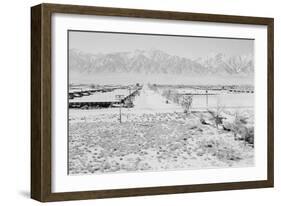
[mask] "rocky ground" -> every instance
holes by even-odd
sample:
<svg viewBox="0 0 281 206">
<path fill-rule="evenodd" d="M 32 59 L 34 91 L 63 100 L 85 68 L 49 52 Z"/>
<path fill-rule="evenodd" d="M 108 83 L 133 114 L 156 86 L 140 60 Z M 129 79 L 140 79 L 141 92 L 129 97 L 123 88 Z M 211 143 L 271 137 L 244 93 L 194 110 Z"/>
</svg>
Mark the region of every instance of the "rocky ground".
<svg viewBox="0 0 281 206">
<path fill-rule="evenodd" d="M 179 112 L 143 113 L 126 113 L 122 123 L 118 123 L 118 113 L 107 113 L 99 112 L 88 119 L 80 116 L 76 118 L 74 114 L 70 116 L 69 127 L 69 174 L 84 174 L 113 172 L 174 170 L 183 169 L 200 169 L 224 167 L 241 167 L 254 165 L 254 150 L 253 146 L 244 141 L 235 139 L 233 131 L 216 128 L 212 121 L 211 116 L 206 112 L 186 114 Z M 201 119 L 203 118 L 210 124 L 202 124 Z M 228 115 L 233 116 L 233 113 L 228 112 Z"/>
</svg>

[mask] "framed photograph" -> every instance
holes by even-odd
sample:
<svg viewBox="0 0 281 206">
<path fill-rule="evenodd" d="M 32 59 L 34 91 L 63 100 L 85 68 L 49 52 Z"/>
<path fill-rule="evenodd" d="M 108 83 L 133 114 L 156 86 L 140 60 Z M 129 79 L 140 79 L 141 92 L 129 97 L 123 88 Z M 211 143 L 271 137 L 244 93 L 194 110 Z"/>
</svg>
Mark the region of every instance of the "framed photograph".
<svg viewBox="0 0 281 206">
<path fill-rule="evenodd" d="M 274 152 L 273 133 L 274 110 L 273 65 L 273 18 L 268 18 L 144 10 L 51 4 L 41 4 L 31 8 L 31 182 L 31 197 L 42 202 L 132 196 L 213 191 L 273 187 L 274 171 L 273 156 Z"/>
</svg>

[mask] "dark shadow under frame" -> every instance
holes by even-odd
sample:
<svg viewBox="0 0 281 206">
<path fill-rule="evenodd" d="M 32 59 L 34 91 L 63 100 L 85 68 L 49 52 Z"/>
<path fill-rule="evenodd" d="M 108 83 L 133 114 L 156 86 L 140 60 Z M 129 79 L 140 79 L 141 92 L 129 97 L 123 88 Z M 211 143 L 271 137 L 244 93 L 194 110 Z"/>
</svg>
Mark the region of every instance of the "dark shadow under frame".
<svg viewBox="0 0 281 206">
<path fill-rule="evenodd" d="M 273 187 L 274 181 L 274 81 L 273 60 L 274 30 L 274 22 L 272 18 L 252 17 L 191 13 L 129 9 L 96 7 L 69 5 L 49 4 L 41 4 L 31 8 L 31 197 L 42 202 L 102 198 L 165 194 L 197 192 L 243 189 Z M 51 121 L 52 117 L 51 112 L 51 23 L 51 17 L 53 13 L 61 13 L 87 15 L 113 16 L 126 17 L 147 18 L 177 20 L 230 23 L 261 25 L 267 26 L 267 41 L 268 45 L 267 52 L 268 56 L 267 65 L 268 119 L 267 144 L 268 142 L 267 155 L 267 180 L 224 183 L 189 185 L 179 185 L 143 188 L 124 189 L 89 191 L 74 192 L 52 193 L 51 188 L 51 181 L 52 177 L 51 170 Z"/>
</svg>

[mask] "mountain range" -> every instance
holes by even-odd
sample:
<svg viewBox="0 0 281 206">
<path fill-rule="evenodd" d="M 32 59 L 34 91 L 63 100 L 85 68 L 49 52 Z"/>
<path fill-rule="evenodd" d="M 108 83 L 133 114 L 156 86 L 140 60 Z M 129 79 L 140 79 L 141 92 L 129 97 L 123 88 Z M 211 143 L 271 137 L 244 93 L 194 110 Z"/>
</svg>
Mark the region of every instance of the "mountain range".
<svg viewBox="0 0 281 206">
<path fill-rule="evenodd" d="M 253 78 L 254 70 L 253 55 L 228 56 L 222 53 L 212 54 L 209 56 L 194 59 L 172 55 L 160 50 L 136 50 L 132 52 L 118 52 L 102 54 L 104 53 L 92 54 L 83 52 L 76 49 L 69 49 L 69 69 L 70 77 L 74 77 L 75 75 L 82 76 L 89 76 L 103 74 L 124 74 L 157 75 L 177 75 L 189 77 L 195 76 L 199 77 L 203 75 L 211 77 L 225 77 L 230 78 L 232 77 Z"/>
</svg>

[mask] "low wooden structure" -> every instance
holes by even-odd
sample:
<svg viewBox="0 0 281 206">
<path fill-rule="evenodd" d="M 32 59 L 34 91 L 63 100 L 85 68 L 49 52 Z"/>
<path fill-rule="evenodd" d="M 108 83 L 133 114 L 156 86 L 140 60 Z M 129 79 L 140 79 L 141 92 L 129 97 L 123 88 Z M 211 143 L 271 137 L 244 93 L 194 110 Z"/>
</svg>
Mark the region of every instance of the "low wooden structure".
<svg viewBox="0 0 281 206">
<path fill-rule="evenodd" d="M 95 90 L 94 92 L 92 91 L 86 91 L 88 92 L 83 91 L 74 93 L 69 93 L 69 98 L 70 96 L 68 104 L 69 108 L 82 108 L 86 109 L 93 108 L 104 108 L 113 107 L 116 105 L 122 105 L 122 107 L 131 107 L 132 105 L 131 103 L 133 98 L 137 95 L 142 88 L 143 87 L 139 87 L 132 89 L 130 87 L 130 91 L 133 90 L 127 95 L 122 95 L 124 96 L 120 99 L 113 98 L 109 99 L 104 98 L 98 99 L 97 100 L 94 96 L 96 92 L 102 92 L 106 94 L 106 92 L 110 92 L 111 92 L 116 89 L 105 90 L 107 91 L 102 90 L 104 91 L 99 90 L 99 91 Z"/>
<path fill-rule="evenodd" d="M 249 90 L 243 89 L 245 90 L 241 89 L 229 89 L 228 91 L 232 93 L 254 93 L 254 91 L 253 90 Z"/>
</svg>

